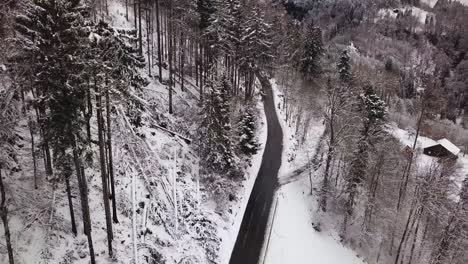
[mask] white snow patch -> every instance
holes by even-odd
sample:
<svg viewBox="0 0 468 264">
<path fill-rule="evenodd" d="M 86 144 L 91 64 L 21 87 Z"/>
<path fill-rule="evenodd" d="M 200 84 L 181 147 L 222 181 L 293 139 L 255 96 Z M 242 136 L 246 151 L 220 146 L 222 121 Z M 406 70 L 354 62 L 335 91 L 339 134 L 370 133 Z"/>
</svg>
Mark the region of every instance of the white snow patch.
<svg viewBox="0 0 468 264">
<path fill-rule="evenodd" d="M 421 2 L 426 4 L 427 5 L 432 8 L 437 4 L 438 0 L 421 0 Z"/>
<path fill-rule="evenodd" d="M 265 263 L 270 264 L 282 264 L 286 263 L 303 264 L 311 263 L 330 264 L 360 264 L 364 263 L 356 255 L 352 250 L 344 247 L 338 240 L 339 239 L 337 235 L 327 231 L 317 232 L 312 228 L 312 216 L 317 210 L 317 205 L 314 200 L 309 194 L 308 180 L 305 178 L 284 186 L 278 194 L 277 205 L 277 210 L 273 225 L 270 245 L 265 259 Z"/>
</svg>

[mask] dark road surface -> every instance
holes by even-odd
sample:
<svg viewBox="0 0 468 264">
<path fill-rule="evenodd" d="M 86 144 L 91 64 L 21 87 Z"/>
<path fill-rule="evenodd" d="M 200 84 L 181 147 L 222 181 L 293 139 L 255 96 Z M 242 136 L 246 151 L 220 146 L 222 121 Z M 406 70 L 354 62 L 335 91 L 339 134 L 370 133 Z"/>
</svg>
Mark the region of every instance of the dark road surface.
<svg viewBox="0 0 468 264">
<path fill-rule="evenodd" d="M 264 106 L 267 122 L 268 129 L 266 146 L 264 152 L 260 169 L 247 205 L 240 229 L 230 260 L 229 264 L 257 264 L 259 260 L 265 237 L 269 215 L 273 200 L 274 193 L 278 185 L 278 172 L 281 165 L 283 133 L 276 114 L 271 85 L 268 79 L 263 77 L 259 76 L 264 92 Z"/>
</svg>

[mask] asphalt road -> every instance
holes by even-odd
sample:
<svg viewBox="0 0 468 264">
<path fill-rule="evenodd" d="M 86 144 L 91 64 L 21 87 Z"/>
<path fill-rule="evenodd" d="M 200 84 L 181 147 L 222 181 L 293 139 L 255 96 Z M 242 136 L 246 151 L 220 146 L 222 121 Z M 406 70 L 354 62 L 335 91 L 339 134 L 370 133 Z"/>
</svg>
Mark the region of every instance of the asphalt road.
<svg viewBox="0 0 468 264">
<path fill-rule="evenodd" d="M 257 264 L 260 258 L 262 247 L 264 243 L 268 220 L 273 201 L 275 191 L 278 186 L 278 172 L 281 165 L 283 133 L 276 114 L 271 84 L 267 78 L 259 76 L 264 92 L 264 106 L 267 122 L 268 129 L 266 146 L 264 152 L 260 169 L 247 205 L 240 229 L 230 260 L 229 264 Z"/>
</svg>

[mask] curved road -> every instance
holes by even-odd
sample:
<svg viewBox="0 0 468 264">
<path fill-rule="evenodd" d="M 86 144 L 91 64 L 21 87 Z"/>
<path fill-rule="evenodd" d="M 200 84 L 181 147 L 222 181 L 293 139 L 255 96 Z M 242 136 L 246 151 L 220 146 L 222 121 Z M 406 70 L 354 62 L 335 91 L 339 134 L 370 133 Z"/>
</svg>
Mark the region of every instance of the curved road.
<svg viewBox="0 0 468 264">
<path fill-rule="evenodd" d="M 265 237 L 269 215 L 272 204 L 275 191 L 278 185 L 278 172 L 281 165 L 283 137 L 283 133 L 276 114 L 271 84 L 268 79 L 262 76 L 258 76 L 260 80 L 265 93 L 264 98 L 264 108 L 266 116 L 268 130 L 266 146 L 263 156 L 261 166 L 246 208 L 240 229 L 230 260 L 229 264 L 257 264 L 259 260 Z"/>
</svg>

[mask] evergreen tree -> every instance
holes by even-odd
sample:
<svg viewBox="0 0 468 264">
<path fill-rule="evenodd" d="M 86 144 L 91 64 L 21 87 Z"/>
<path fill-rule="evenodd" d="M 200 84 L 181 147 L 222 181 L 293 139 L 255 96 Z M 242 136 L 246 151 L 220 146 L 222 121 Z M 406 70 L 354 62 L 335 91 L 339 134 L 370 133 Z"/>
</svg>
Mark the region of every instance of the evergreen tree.
<svg viewBox="0 0 468 264">
<path fill-rule="evenodd" d="M 356 150 L 354 151 L 350 166 L 348 177 L 346 178 L 347 182 L 346 192 L 348 196 L 346 203 L 346 209 L 345 218 L 343 226 L 343 235 L 345 235 L 348 221 L 353 214 L 355 201 L 358 187 L 366 177 L 366 171 L 370 153 L 371 140 L 380 132 L 387 113 L 387 108 L 385 102 L 379 98 L 374 89 L 371 85 L 365 85 L 363 92 L 359 97 L 359 105 L 358 111 L 362 123 L 361 127 L 360 136 L 356 144 Z"/>
<path fill-rule="evenodd" d="M 209 24 L 206 29 L 204 33 L 206 40 L 207 38 L 209 49 L 209 54 L 212 58 L 216 58 L 220 55 L 227 54 L 232 54 L 233 48 L 232 38 L 233 40 L 233 34 L 231 25 L 233 21 L 229 8 L 228 2 L 220 0 L 214 0 L 213 4 L 215 7 L 215 12 L 212 13 L 210 17 Z"/>
<path fill-rule="evenodd" d="M 218 75 L 214 80 L 209 79 L 206 83 L 206 87 L 209 91 L 206 97 L 206 101 L 202 110 L 202 126 L 200 136 L 200 146 L 201 154 L 209 170 L 219 172 L 227 172 L 236 166 L 236 159 L 232 142 L 230 136 L 231 131 L 230 114 L 230 84 L 224 75 L 221 79 Z"/>
<path fill-rule="evenodd" d="M 351 66 L 350 58 L 347 50 L 343 50 L 339 59 L 339 61 L 337 65 L 340 81 L 345 84 L 349 84 L 350 83 L 352 79 Z"/>
<path fill-rule="evenodd" d="M 16 20 L 16 27 L 20 35 L 18 42 L 22 44 L 20 49 L 27 57 L 18 57 L 18 63 L 30 63 L 33 74 L 33 85 L 36 89 L 38 99 L 35 103 L 39 106 L 42 116 L 42 125 L 44 140 L 52 145 L 56 167 L 63 175 L 68 184 L 72 163 L 71 156 L 66 154 L 71 151 L 74 139 L 83 142 L 81 130 L 84 120 L 77 110 L 83 106 L 85 101 L 85 94 L 80 87 L 81 75 L 84 65 L 82 59 L 82 50 L 86 49 L 87 23 L 85 18 L 87 14 L 81 5 L 80 1 L 46 0 L 35 0 L 26 4 L 26 11 L 24 15 L 19 15 Z M 72 200 L 69 199 L 70 210 L 72 222 L 72 230 L 76 235 Z M 67 191 L 70 197 L 70 191 L 67 187 Z"/>
<path fill-rule="evenodd" d="M 255 116 L 253 112 L 251 107 L 247 107 L 242 114 L 239 123 L 239 135 L 240 139 L 239 143 L 240 151 L 246 155 L 250 156 L 257 153 L 259 146 L 256 135 L 256 123 Z"/>
<path fill-rule="evenodd" d="M 215 7 L 214 0 L 198 0 L 197 4 L 197 8 L 199 15 L 200 18 L 199 23 L 199 29 L 200 29 L 202 33 L 208 28 L 211 23 L 211 18 L 212 14 L 216 11 Z"/>
<path fill-rule="evenodd" d="M 268 66 L 271 62 L 273 58 L 272 52 L 271 31 L 271 26 L 265 19 L 265 14 L 261 9 L 259 5 L 255 3 L 248 14 L 246 20 L 243 24 L 243 34 L 241 40 L 242 52 L 240 64 L 246 71 L 255 70 L 261 67 Z"/>
<path fill-rule="evenodd" d="M 303 42 L 304 42 L 302 60 L 301 58 L 300 70 L 304 76 L 304 77 L 309 79 L 316 75 L 320 74 L 321 71 L 320 60 L 324 52 L 323 47 L 322 37 L 322 33 L 321 29 L 312 25 L 308 25 L 305 29 L 304 37 Z"/>
</svg>

